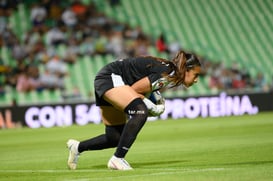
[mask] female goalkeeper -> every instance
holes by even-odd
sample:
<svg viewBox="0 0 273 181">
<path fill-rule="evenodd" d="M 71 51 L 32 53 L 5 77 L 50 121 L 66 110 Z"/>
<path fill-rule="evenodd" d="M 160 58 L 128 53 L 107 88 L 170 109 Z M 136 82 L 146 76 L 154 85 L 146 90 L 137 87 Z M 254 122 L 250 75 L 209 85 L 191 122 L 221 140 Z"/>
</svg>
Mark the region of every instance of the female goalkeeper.
<svg viewBox="0 0 273 181">
<path fill-rule="evenodd" d="M 67 146 L 69 150 L 68 167 L 73 170 L 76 169 L 79 155 L 84 151 L 95 150 L 117 147 L 115 152 L 108 162 L 108 168 L 118 170 L 131 170 L 132 168 L 124 158 L 134 142 L 139 132 L 145 123 L 149 115 L 157 116 L 164 112 L 164 99 L 160 94 L 158 90 L 168 87 L 171 88 L 181 85 L 188 87 L 197 82 L 201 70 L 201 66 L 200 62 L 196 56 L 192 54 L 183 51 L 179 51 L 172 61 L 150 56 L 121 59 L 111 63 L 102 68 L 97 74 L 94 82 L 95 86 L 96 105 L 100 107 L 102 120 L 105 125 L 105 133 L 96 137 L 80 142 L 73 139 L 67 140 Z M 148 98 L 147 94 L 152 94 L 156 101 L 152 101 Z"/>
</svg>

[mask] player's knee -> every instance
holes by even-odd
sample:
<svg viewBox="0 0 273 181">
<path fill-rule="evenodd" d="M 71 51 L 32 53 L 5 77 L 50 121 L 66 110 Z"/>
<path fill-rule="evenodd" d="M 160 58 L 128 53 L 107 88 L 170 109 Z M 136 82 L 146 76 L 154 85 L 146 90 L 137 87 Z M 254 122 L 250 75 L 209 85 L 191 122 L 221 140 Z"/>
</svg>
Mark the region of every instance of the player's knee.
<svg viewBox="0 0 273 181">
<path fill-rule="evenodd" d="M 148 116 L 148 110 L 146 106 L 142 100 L 141 98 L 136 98 L 138 99 L 135 99 L 126 107 L 124 111 L 130 116 L 135 118 L 136 120 L 143 121 L 145 122 Z"/>
</svg>

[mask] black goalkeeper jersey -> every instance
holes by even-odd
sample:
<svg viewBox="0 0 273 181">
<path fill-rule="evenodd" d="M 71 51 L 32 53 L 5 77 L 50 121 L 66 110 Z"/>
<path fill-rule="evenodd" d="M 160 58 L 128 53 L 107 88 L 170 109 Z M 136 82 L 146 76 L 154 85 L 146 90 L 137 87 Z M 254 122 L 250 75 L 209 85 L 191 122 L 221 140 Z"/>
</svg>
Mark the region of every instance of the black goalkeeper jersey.
<svg viewBox="0 0 273 181">
<path fill-rule="evenodd" d="M 164 62 L 161 62 L 154 59 L 150 57 L 135 57 L 137 58 L 132 58 L 122 59 L 115 61 L 107 65 L 99 71 L 96 77 L 97 78 L 101 78 L 105 76 L 106 75 L 110 75 L 113 73 L 122 77 L 122 79 L 126 85 L 131 85 L 135 83 L 137 81 L 147 76 L 149 78 L 152 88 L 153 91 L 159 89 L 168 85 L 169 83 L 163 78 L 162 77 L 162 73 L 172 74 L 173 72 L 169 65 Z"/>
</svg>

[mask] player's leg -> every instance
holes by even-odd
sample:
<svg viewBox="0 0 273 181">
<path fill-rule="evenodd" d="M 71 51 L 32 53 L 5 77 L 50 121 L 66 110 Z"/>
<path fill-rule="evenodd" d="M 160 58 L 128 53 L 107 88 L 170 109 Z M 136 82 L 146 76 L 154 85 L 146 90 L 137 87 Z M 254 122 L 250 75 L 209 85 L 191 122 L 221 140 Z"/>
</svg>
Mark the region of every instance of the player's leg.
<svg viewBox="0 0 273 181">
<path fill-rule="evenodd" d="M 67 146 L 69 149 L 68 167 L 73 170 L 76 169 L 80 153 L 90 150 L 99 150 L 109 148 L 116 147 L 118 143 L 123 129 L 126 121 L 126 116 L 124 112 L 118 110 L 113 107 L 109 106 L 101 106 L 102 119 L 104 124 L 106 125 L 105 128 L 105 134 L 100 135 L 90 139 L 79 142 L 79 141 L 71 139 L 67 141 Z"/>
<path fill-rule="evenodd" d="M 130 119 L 124 128 L 121 136 L 119 140 L 117 149 L 114 156 L 109 160 L 108 167 L 113 169 L 126 170 L 132 169 L 128 163 L 123 159 L 127 153 L 129 149 L 135 140 L 138 133 L 146 121 L 148 115 L 148 111 L 146 106 L 143 102 L 139 95 L 132 88 L 128 86 L 122 86 L 114 88 L 107 91 L 104 96 L 105 100 L 115 106 L 116 109 L 122 111 L 124 117 L 124 111 L 130 116 Z M 76 169 L 77 162 L 79 154 L 79 151 L 83 151 L 87 150 L 108 148 L 111 143 L 112 147 L 117 144 L 118 139 L 112 140 L 110 144 L 108 139 L 107 141 L 107 131 L 105 135 L 101 135 L 92 139 L 81 144 L 75 140 L 69 140 L 67 145 L 70 149 L 70 154 L 68 164 L 70 169 Z M 113 113 L 113 109 L 101 106 L 103 122 L 107 125 L 108 122 L 108 126 L 119 122 L 115 120 L 122 120 L 122 118 L 116 119 L 118 117 L 122 114 Z M 79 144 L 81 145 L 78 150 Z"/>
<path fill-rule="evenodd" d="M 96 137 L 84 141 L 80 141 L 78 150 L 81 154 L 83 151 L 92 150 L 99 150 L 109 148 L 116 147 L 118 143 L 123 129 L 126 122 L 126 116 L 124 112 L 118 110 L 113 107 L 109 106 L 100 106 L 101 110 L 102 120 L 105 125 L 105 134 L 100 135 Z"/>
<path fill-rule="evenodd" d="M 142 100 L 139 96 L 131 87 L 127 86 L 120 87 L 114 88 L 108 91 L 104 95 L 104 99 L 119 109 L 122 110 L 129 115 L 129 119 L 124 128 L 114 156 L 110 159 L 108 163 L 108 167 L 112 169 L 124 170 L 128 170 L 132 169 L 128 163 L 124 159 L 128 151 L 134 142 L 139 132 L 145 123 L 147 119 L 148 115 L 148 111 L 146 106 Z M 120 97 L 122 94 L 122 98 Z"/>
</svg>

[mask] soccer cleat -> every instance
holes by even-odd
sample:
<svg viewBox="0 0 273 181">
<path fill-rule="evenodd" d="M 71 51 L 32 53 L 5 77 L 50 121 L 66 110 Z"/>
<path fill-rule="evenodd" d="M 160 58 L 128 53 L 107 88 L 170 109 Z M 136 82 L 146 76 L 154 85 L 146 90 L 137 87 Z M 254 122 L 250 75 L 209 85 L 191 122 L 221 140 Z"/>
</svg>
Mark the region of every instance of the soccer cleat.
<svg viewBox="0 0 273 181">
<path fill-rule="evenodd" d="M 74 170 L 76 169 L 79 156 L 80 156 L 80 153 L 78 151 L 79 141 L 71 139 L 70 138 L 67 142 L 67 147 L 69 150 L 69 155 L 67 164 L 69 169 Z"/>
<path fill-rule="evenodd" d="M 110 160 L 108 162 L 108 167 L 109 169 L 118 170 L 131 170 L 133 169 L 127 161 L 123 158 L 119 158 L 115 156 L 112 156 Z"/>
</svg>

